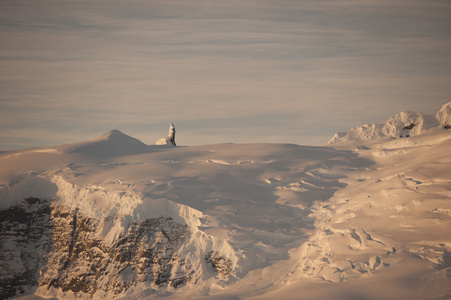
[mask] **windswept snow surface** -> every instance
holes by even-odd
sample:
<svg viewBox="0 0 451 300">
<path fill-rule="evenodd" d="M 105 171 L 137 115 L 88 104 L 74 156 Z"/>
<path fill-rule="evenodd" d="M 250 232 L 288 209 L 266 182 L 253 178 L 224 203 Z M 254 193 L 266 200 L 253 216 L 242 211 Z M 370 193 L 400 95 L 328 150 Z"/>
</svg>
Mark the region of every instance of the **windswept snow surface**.
<svg viewBox="0 0 451 300">
<path fill-rule="evenodd" d="M 170 217 L 177 223 L 185 225 L 191 233 L 178 247 L 171 250 L 193 271 L 189 280 L 177 287 L 140 283 L 114 296 L 126 299 L 146 298 L 201 299 L 447 299 L 451 297 L 451 157 L 451 129 L 402 139 L 341 142 L 330 147 L 311 147 L 288 144 L 224 144 L 187 147 L 170 147 L 148 146 L 118 131 L 114 131 L 91 141 L 42 149 L 28 149 L 0 154 L 0 209 L 11 207 L 30 196 L 55 199 L 57 205 L 100 222 L 100 229 L 94 234 L 108 245 L 112 245 L 125 234 L 131 225 L 150 218 Z M 37 296 L 66 298 L 75 297 L 88 298 L 92 295 L 43 287 L 28 290 Z M 109 296 L 100 292 L 92 294 L 95 299 Z"/>
</svg>

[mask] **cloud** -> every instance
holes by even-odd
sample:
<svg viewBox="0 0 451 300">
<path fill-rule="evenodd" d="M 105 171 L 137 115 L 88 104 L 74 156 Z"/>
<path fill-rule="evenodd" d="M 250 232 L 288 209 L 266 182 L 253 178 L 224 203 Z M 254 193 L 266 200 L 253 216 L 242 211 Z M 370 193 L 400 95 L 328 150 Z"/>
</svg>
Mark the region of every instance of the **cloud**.
<svg viewBox="0 0 451 300">
<path fill-rule="evenodd" d="M 113 128 L 118 128 L 144 138 L 158 137 L 167 130 L 167 123 L 186 124 L 186 144 L 193 144 L 193 140 L 211 143 L 235 141 L 292 140 L 292 135 L 299 135 L 299 143 L 316 144 L 320 138 L 325 140 L 334 132 L 372 121 L 382 121 L 401 110 L 415 110 L 432 113 L 449 100 L 451 81 L 449 5 L 442 1 L 421 2 L 417 1 L 274 1 L 270 0 L 230 1 L 94 1 L 2 1 L 0 5 L 0 37 L 3 42 L 0 52 L 0 106 L 1 144 L 15 147 L 11 136 L 27 136 L 27 129 L 38 128 L 54 138 L 37 145 L 35 140 L 30 139 L 30 145 L 42 146 L 61 142 L 57 137 L 79 138 L 82 131 L 89 138 Z M 237 124 L 248 124 L 249 131 L 237 135 Z M 216 121 L 216 130 L 213 135 L 204 128 Z"/>
</svg>

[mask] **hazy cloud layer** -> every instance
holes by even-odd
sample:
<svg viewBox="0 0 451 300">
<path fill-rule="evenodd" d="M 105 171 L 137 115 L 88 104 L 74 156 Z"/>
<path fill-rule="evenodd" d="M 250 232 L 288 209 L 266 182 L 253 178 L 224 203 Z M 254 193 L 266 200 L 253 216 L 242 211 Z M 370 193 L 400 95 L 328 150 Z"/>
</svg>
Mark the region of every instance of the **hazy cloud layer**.
<svg viewBox="0 0 451 300">
<path fill-rule="evenodd" d="M 413 0 L 379 1 L 271 0 L 229 1 L 205 0 L 189 1 L 0 1 L 0 149 L 51 145 L 93 138 L 115 127 L 150 144 L 167 133 L 169 122 L 174 122 L 178 132 L 178 145 L 230 142 L 289 142 L 301 144 L 320 144 L 326 142 L 333 134 L 367 122 L 381 122 L 400 111 L 409 110 L 433 113 L 451 99 L 451 4 L 447 1 L 417 1 Z"/>
</svg>

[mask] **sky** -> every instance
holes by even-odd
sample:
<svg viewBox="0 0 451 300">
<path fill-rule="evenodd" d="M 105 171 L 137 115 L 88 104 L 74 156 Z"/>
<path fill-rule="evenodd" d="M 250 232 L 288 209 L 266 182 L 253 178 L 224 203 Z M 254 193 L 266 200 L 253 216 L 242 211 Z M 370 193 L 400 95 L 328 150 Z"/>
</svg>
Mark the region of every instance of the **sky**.
<svg viewBox="0 0 451 300">
<path fill-rule="evenodd" d="M 168 133 L 169 123 L 174 123 L 177 130 L 176 140 L 178 145 L 269 142 L 308 145 L 324 144 L 338 131 L 346 131 L 358 125 L 382 122 L 401 111 L 413 111 L 434 114 L 451 99 L 451 0 L 193 0 L 69 1 L 1 0 L 0 5 L 0 150 L 51 146 L 95 138 L 113 129 L 117 129 L 150 145 Z"/>
</svg>

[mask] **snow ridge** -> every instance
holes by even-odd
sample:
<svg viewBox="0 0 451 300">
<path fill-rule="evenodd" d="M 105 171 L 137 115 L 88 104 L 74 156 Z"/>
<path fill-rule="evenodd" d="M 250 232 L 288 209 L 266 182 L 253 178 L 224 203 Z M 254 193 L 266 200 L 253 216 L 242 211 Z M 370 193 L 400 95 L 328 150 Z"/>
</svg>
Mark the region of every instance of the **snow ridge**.
<svg viewBox="0 0 451 300">
<path fill-rule="evenodd" d="M 420 113 L 407 111 L 399 113 L 383 123 L 362 125 L 351 129 L 346 132 L 337 132 L 328 143 L 332 144 L 345 141 L 354 140 L 370 140 L 382 138 L 386 139 L 403 138 L 420 135 L 424 133 L 442 130 L 451 124 L 451 101 L 442 107 L 437 113 L 436 116 Z"/>
<path fill-rule="evenodd" d="M 148 146 L 137 139 L 127 135 L 118 130 L 112 130 L 97 138 L 87 141 L 58 146 L 55 147 L 59 152 L 64 153 L 80 154 L 94 158 L 108 158 L 129 155 L 140 154 L 152 151 L 152 147 Z"/>
</svg>

